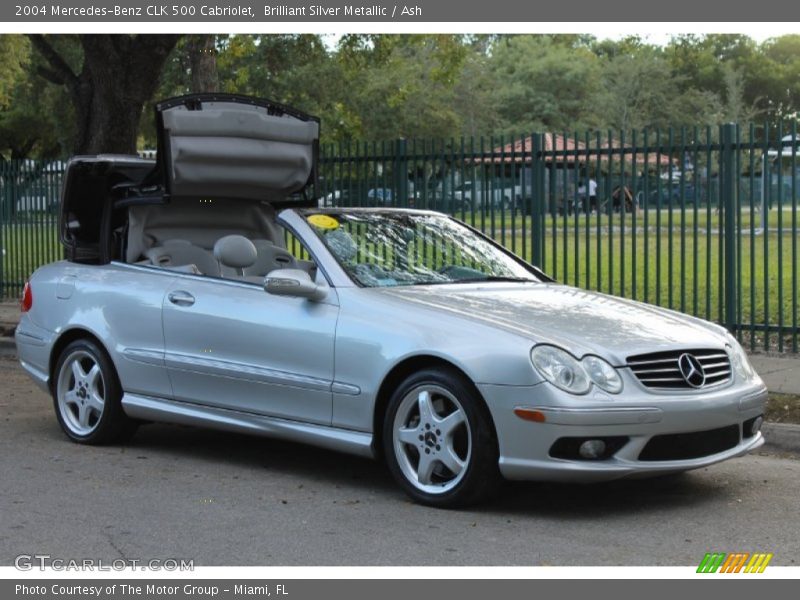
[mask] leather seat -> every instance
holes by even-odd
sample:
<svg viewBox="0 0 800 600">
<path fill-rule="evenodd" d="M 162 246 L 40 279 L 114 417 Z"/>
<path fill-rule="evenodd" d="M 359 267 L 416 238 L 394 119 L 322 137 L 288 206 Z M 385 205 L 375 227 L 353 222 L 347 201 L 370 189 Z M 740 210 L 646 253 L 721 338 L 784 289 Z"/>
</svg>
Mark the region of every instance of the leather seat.
<svg viewBox="0 0 800 600">
<path fill-rule="evenodd" d="M 154 265 L 166 268 L 185 267 L 193 264 L 201 274 L 212 276 L 220 276 L 220 266 L 209 251 L 197 246 L 186 240 L 178 239 L 165 240 L 158 246 L 149 249 L 144 252 L 144 256 Z"/>
<path fill-rule="evenodd" d="M 297 265 L 294 257 L 285 249 L 277 246 L 270 241 L 265 239 L 255 239 L 251 241 L 256 249 L 257 256 L 255 262 L 251 265 L 243 269 L 244 276 L 258 277 L 262 278 L 275 269 L 288 268 L 293 268 Z"/>
</svg>

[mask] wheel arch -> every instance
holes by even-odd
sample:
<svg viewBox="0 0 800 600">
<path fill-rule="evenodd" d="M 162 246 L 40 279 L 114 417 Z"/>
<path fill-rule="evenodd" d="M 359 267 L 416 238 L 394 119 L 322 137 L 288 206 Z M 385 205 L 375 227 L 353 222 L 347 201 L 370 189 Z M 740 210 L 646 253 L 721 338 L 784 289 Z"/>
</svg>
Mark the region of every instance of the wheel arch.
<svg viewBox="0 0 800 600">
<path fill-rule="evenodd" d="M 378 460 L 383 460 L 383 424 L 388 406 L 394 389 L 413 373 L 422 369 L 437 368 L 449 370 L 460 376 L 472 389 L 479 400 L 493 431 L 496 441 L 497 437 L 497 429 L 489 409 L 483 396 L 473 381 L 462 368 L 450 361 L 438 356 L 425 354 L 408 356 L 392 367 L 382 380 L 376 395 L 373 414 L 373 453 Z"/>
<path fill-rule="evenodd" d="M 62 332 L 53 345 L 49 359 L 48 372 L 51 389 L 52 391 L 55 379 L 55 375 L 54 371 L 59 358 L 64 349 L 71 343 L 77 340 L 86 339 L 96 344 L 105 353 L 116 372 L 118 370 L 110 353 L 101 339 L 94 333 L 87 329 L 80 327 L 73 327 Z"/>
</svg>

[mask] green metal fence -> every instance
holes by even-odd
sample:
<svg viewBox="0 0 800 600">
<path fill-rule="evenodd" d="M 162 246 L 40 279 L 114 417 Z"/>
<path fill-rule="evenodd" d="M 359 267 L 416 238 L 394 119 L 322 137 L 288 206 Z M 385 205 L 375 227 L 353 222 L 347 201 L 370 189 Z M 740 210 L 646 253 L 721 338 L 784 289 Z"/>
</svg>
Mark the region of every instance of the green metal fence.
<svg viewBox="0 0 800 600">
<path fill-rule="evenodd" d="M 776 127 L 732 125 L 662 131 L 531 134 L 512 138 L 494 137 L 322 145 L 320 206 L 375 206 L 424 208 L 447 212 L 479 229 L 565 283 L 657 304 L 721 323 L 752 348 L 798 352 L 797 301 L 797 207 L 798 197 L 797 132 L 795 124 Z M 0 245 L 3 249 L 0 279 L 2 296 L 17 297 L 27 276 L 38 265 L 58 258 L 61 252 L 56 239 L 55 212 L 63 167 L 60 162 L 20 161 L 0 165 Z"/>
<path fill-rule="evenodd" d="M 29 275 L 38 266 L 61 258 L 63 254 L 57 235 L 57 220 L 61 183 L 65 164 L 61 161 L 37 161 L 27 160 L 0 161 L 0 255 L 0 298 L 18 298 Z"/>
</svg>

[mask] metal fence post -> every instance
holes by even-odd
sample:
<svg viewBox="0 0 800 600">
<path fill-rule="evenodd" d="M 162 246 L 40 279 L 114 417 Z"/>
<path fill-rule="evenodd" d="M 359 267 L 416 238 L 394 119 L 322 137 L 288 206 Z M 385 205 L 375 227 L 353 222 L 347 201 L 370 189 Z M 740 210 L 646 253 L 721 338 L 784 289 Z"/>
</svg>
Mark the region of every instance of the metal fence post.
<svg viewBox="0 0 800 600">
<path fill-rule="evenodd" d="M 543 156 L 544 144 L 543 134 L 533 133 L 531 137 L 531 172 L 532 176 L 531 187 L 531 263 L 543 269 L 543 210 L 545 199 L 544 164 Z"/>
<path fill-rule="evenodd" d="M 735 333 L 737 328 L 737 268 L 736 264 L 737 256 L 737 206 L 736 197 L 737 187 L 736 182 L 735 161 L 736 149 L 735 145 L 737 125 L 728 123 L 722 126 L 720 200 L 723 213 L 723 226 L 724 312 L 725 326 L 731 333 Z"/>
<path fill-rule="evenodd" d="M 407 139 L 399 138 L 396 143 L 395 167 L 394 172 L 395 186 L 394 186 L 397 197 L 393 198 L 392 206 L 403 207 L 408 206 L 408 169 L 407 164 L 408 160 L 407 147 Z"/>
</svg>

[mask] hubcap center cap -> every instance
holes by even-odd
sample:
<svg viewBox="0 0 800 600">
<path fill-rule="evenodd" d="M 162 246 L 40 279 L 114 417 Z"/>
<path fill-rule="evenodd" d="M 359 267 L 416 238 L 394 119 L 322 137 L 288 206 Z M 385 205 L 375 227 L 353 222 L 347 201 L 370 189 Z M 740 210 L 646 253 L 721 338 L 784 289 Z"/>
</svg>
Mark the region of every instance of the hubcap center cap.
<svg viewBox="0 0 800 600">
<path fill-rule="evenodd" d="M 427 446 L 432 448 L 436 445 L 437 441 L 437 437 L 435 433 L 431 431 L 429 431 L 424 434 L 424 442 Z"/>
</svg>

